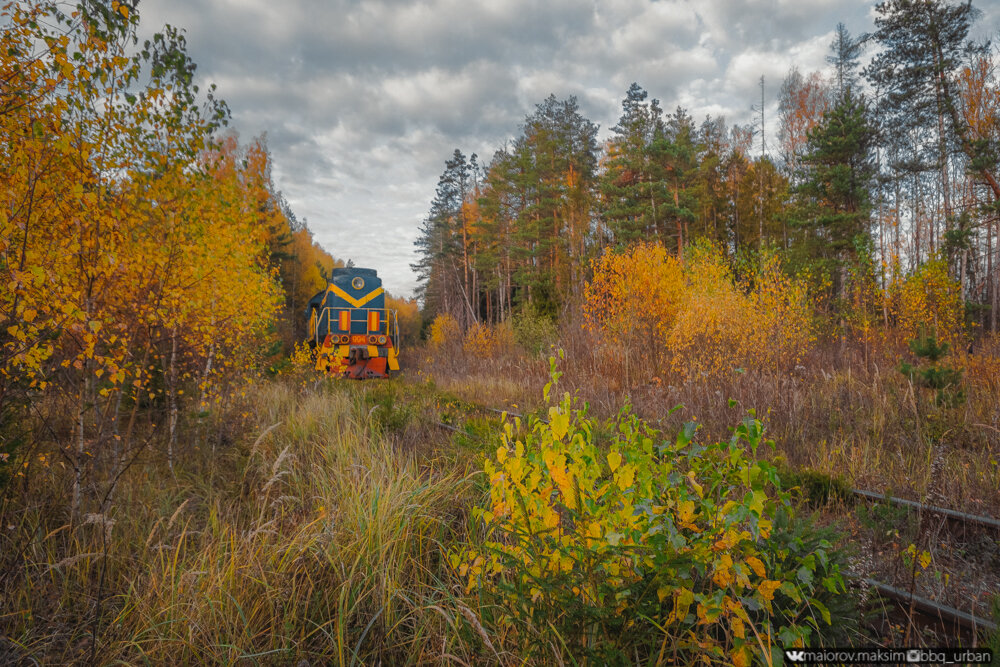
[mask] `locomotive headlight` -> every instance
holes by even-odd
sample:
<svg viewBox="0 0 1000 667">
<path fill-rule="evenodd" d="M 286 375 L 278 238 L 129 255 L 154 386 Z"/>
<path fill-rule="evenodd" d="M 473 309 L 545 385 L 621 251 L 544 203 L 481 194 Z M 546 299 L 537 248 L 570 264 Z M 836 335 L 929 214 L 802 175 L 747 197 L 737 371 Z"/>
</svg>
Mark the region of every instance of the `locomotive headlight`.
<svg viewBox="0 0 1000 667">
<path fill-rule="evenodd" d="M 383 346 L 386 342 L 386 336 L 382 335 L 378 336 L 378 344 Z"/>
<path fill-rule="evenodd" d="M 376 340 L 377 340 L 376 336 L 372 335 L 370 335 L 369 337 L 368 335 L 368 340 L 369 344 L 376 344 Z"/>
<path fill-rule="evenodd" d="M 341 344 L 345 344 L 349 342 L 349 336 L 345 334 L 341 334 L 339 339 Z"/>
</svg>

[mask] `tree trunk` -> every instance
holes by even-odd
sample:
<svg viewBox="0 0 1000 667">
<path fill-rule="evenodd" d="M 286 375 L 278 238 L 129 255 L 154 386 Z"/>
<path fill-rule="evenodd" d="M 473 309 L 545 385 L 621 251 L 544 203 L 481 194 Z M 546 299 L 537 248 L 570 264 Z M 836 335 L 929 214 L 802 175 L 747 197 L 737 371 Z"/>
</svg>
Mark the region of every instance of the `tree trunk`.
<svg viewBox="0 0 1000 667">
<path fill-rule="evenodd" d="M 168 411 L 168 434 L 167 457 L 168 467 L 171 473 L 174 474 L 173 460 L 177 437 L 178 408 L 177 401 L 177 327 L 175 323 L 171 331 L 171 348 L 167 387 Z"/>
<path fill-rule="evenodd" d="M 952 126 L 963 150 L 972 161 L 976 159 L 976 151 L 970 140 L 965 126 L 959 117 L 946 73 L 942 68 L 938 68 L 937 86 L 941 93 L 942 100 L 952 122 Z M 980 166 L 978 170 L 980 174 L 989 185 L 993 193 L 995 202 L 1000 200 L 1000 185 L 994 173 L 990 171 L 986 165 L 985 161 L 979 160 Z M 935 45 L 935 59 L 938 63 L 943 61 L 943 55 L 941 43 Z"/>
<path fill-rule="evenodd" d="M 950 186 L 948 170 L 948 160 L 944 122 L 943 93 L 939 78 L 936 84 L 936 98 L 938 110 L 937 116 L 938 122 L 938 135 L 941 185 L 945 228 L 949 230 L 951 215 Z"/>
<path fill-rule="evenodd" d="M 201 440 L 203 419 L 202 415 L 205 411 L 207 395 L 208 378 L 212 370 L 215 351 L 215 342 L 213 339 L 203 372 L 201 376 L 200 387 L 200 392 L 198 404 L 198 439 Z M 212 454 L 215 455 L 215 443 L 213 440 L 212 449 Z"/>
<path fill-rule="evenodd" d="M 86 378 L 81 384 L 77 409 L 76 422 L 77 438 L 76 454 L 74 458 L 74 480 L 72 489 L 71 510 L 71 521 L 75 522 L 78 515 L 81 499 L 82 477 L 82 464 L 85 448 L 85 420 L 84 416 L 86 399 Z M 85 373 L 87 369 L 85 364 Z"/>
<path fill-rule="evenodd" d="M 470 286 L 469 269 L 468 239 L 467 228 L 467 224 L 465 211 L 464 200 L 460 206 L 460 212 L 462 228 L 463 262 L 463 292 L 468 295 Z M 473 315 L 475 321 L 475 314 Z"/>
<path fill-rule="evenodd" d="M 887 294 L 886 271 L 887 260 L 886 255 L 885 232 L 884 203 L 884 191 L 881 181 L 879 181 L 878 189 L 879 205 L 878 221 L 879 239 L 879 271 L 883 320 L 883 326 L 888 329 L 888 307 Z M 876 150 L 876 162 L 879 174 L 881 172 L 880 151 Z"/>
<path fill-rule="evenodd" d="M 921 232 L 922 226 L 922 222 L 920 218 L 920 212 L 919 199 L 920 195 L 919 180 L 919 174 L 915 172 L 914 177 L 913 207 L 914 237 L 914 256 L 912 262 L 912 268 L 915 269 L 920 265 L 921 255 L 922 236 Z"/>
<path fill-rule="evenodd" d="M 994 263 L 994 238 L 997 238 L 997 247 L 1000 247 L 1000 217 L 995 216 L 988 227 L 987 232 L 988 245 L 987 256 L 987 271 L 991 305 L 990 314 L 990 331 L 995 334 L 997 332 L 998 312 L 998 276 L 994 268 L 1000 269 L 1000 262 Z"/>
<path fill-rule="evenodd" d="M 683 255 L 683 234 L 682 221 L 680 215 L 677 215 L 677 235 L 678 259 L 682 261 Z M 678 185 L 675 180 L 674 197 L 675 210 L 679 210 L 679 200 Z"/>
</svg>

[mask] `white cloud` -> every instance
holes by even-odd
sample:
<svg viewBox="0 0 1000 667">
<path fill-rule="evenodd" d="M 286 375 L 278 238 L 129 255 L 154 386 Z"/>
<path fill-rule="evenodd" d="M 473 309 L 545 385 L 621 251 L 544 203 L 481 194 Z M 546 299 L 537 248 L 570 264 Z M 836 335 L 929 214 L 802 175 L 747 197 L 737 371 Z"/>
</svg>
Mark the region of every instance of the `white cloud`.
<svg viewBox="0 0 1000 667">
<path fill-rule="evenodd" d="M 410 267 L 418 225 L 426 212 L 444 162 L 456 147 L 487 161 L 506 138 L 514 137 L 526 114 L 550 94 L 578 97 L 581 111 L 599 125 L 604 138 L 619 117 L 621 98 L 631 82 L 637 81 L 670 112 L 679 103 L 700 123 L 705 114 L 725 115 L 729 124 L 751 120 L 750 105 L 759 104 L 758 77 L 765 75 L 768 113 L 774 118 L 775 98 L 782 79 L 793 64 L 804 72 L 822 68 L 834 26 L 843 20 L 854 35 L 872 29 L 869 0 L 312 0 L 143 0 L 140 8 L 148 35 L 165 22 L 185 28 L 202 83 L 217 82 L 219 96 L 230 102 L 234 125 L 245 138 L 267 131 L 275 181 L 299 217 L 306 217 L 318 240 L 334 254 L 378 269 L 390 291 L 406 294 L 415 286 Z M 996 33 L 1000 12 L 995 1 L 985 6 L 985 35 Z"/>
</svg>

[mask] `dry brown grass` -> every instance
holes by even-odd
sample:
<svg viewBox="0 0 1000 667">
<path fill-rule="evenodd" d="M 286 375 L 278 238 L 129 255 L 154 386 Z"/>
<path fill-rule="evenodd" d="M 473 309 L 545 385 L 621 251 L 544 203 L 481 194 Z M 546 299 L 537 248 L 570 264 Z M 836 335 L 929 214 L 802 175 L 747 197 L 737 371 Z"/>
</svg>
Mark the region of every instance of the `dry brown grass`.
<svg viewBox="0 0 1000 667">
<path fill-rule="evenodd" d="M 448 545 L 465 537 L 465 510 L 473 496 L 464 469 L 393 448 L 352 393 L 342 390 L 303 391 L 285 382 L 261 386 L 239 411 L 251 414 L 252 428 L 216 457 L 190 447 L 179 461 L 175 480 L 156 462 L 137 465 L 124 476 L 107 514 L 68 524 L 58 502 L 66 473 L 56 465 L 34 473 L 26 494 L 10 493 L 0 510 L 4 525 L 0 564 L 0 661 L 61 664 L 87 661 L 166 664 L 293 663 L 303 658 L 325 664 L 384 662 L 442 662 L 450 656 L 467 662 L 482 642 L 466 620 L 470 602 L 457 601 L 444 553 Z"/>
<path fill-rule="evenodd" d="M 96 466 L 87 506 L 74 523 L 66 510 L 71 471 L 61 465 L 52 447 L 73 430 L 58 414 L 47 432 L 53 441 L 33 448 L 29 475 L 7 488 L 0 513 L 0 662 L 98 663 L 290 663 L 303 658 L 325 664 L 455 662 L 516 658 L 515 640 L 494 628 L 474 598 L 465 596 L 443 556 L 454 545 L 473 540 L 465 514 L 477 496 L 467 472 L 474 453 L 447 450 L 448 433 L 428 421 L 465 409 L 445 393 L 486 406 L 530 411 L 548 377 L 546 355 L 534 356 L 511 349 L 485 359 L 464 352 L 460 342 L 433 352 L 412 350 L 401 382 L 384 384 L 273 383 L 258 386 L 216 426 L 180 445 L 175 477 L 169 473 L 155 441 L 123 476 L 109 504 L 94 503 L 107 487 Z M 597 417 L 611 416 L 629 399 L 635 411 L 669 431 L 695 417 L 711 438 L 727 438 L 726 428 L 750 408 L 764 418 L 780 455 L 796 466 L 847 476 L 851 484 L 1000 516 L 1000 428 L 998 410 L 1000 340 L 984 341 L 953 361 L 965 371 L 966 402 L 953 410 L 938 410 L 895 368 L 903 350 L 875 351 L 841 341 L 819 345 L 798 368 L 778 374 L 749 369 L 691 379 L 647 374 L 627 387 L 616 349 L 603 347 L 577 325 L 566 324 L 560 344 L 565 351 L 560 386 L 588 401 Z"/>
<path fill-rule="evenodd" d="M 998 338 L 979 341 L 971 355 L 963 351 L 946 361 L 964 370 L 965 403 L 954 409 L 938 409 L 926 391 L 912 385 L 897 368 L 907 352 L 903 346 L 877 350 L 844 340 L 820 342 L 794 369 L 777 372 L 742 367 L 693 379 L 671 374 L 635 376 L 631 386 L 625 384 L 621 353 L 581 327 L 579 321 L 563 322 L 560 344 L 565 352 L 561 385 L 587 402 L 597 416 L 610 417 L 628 401 L 639 415 L 672 430 L 688 419 L 696 419 L 712 438 L 725 438 L 727 429 L 742 412 L 751 409 L 764 419 L 778 452 L 793 465 L 844 476 L 854 485 L 920 500 L 931 491 L 931 465 L 936 447 L 944 443 L 943 460 L 934 477 L 944 503 L 957 509 L 1000 516 L 1000 344 Z M 547 379 L 547 359 L 509 353 L 498 359 L 452 356 L 443 364 L 425 353 L 419 371 L 465 399 L 496 407 L 533 402 Z M 668 418 L 671 407 L 684 406 Z"/>
</svg>

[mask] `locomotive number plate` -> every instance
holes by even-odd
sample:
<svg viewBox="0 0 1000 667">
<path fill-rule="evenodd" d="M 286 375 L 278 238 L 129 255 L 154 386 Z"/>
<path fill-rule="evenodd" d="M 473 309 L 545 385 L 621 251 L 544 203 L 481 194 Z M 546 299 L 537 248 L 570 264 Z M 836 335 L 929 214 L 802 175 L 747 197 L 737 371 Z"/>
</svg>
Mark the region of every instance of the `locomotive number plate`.
<svg viewBox="0 0 1000 667">
<path fill-rule="evenodd" d="M 367 345 L 367 337 L 362 334 L 355 334 L 350 336 L 350 344 L 355 345 Z"/>
</svg>

